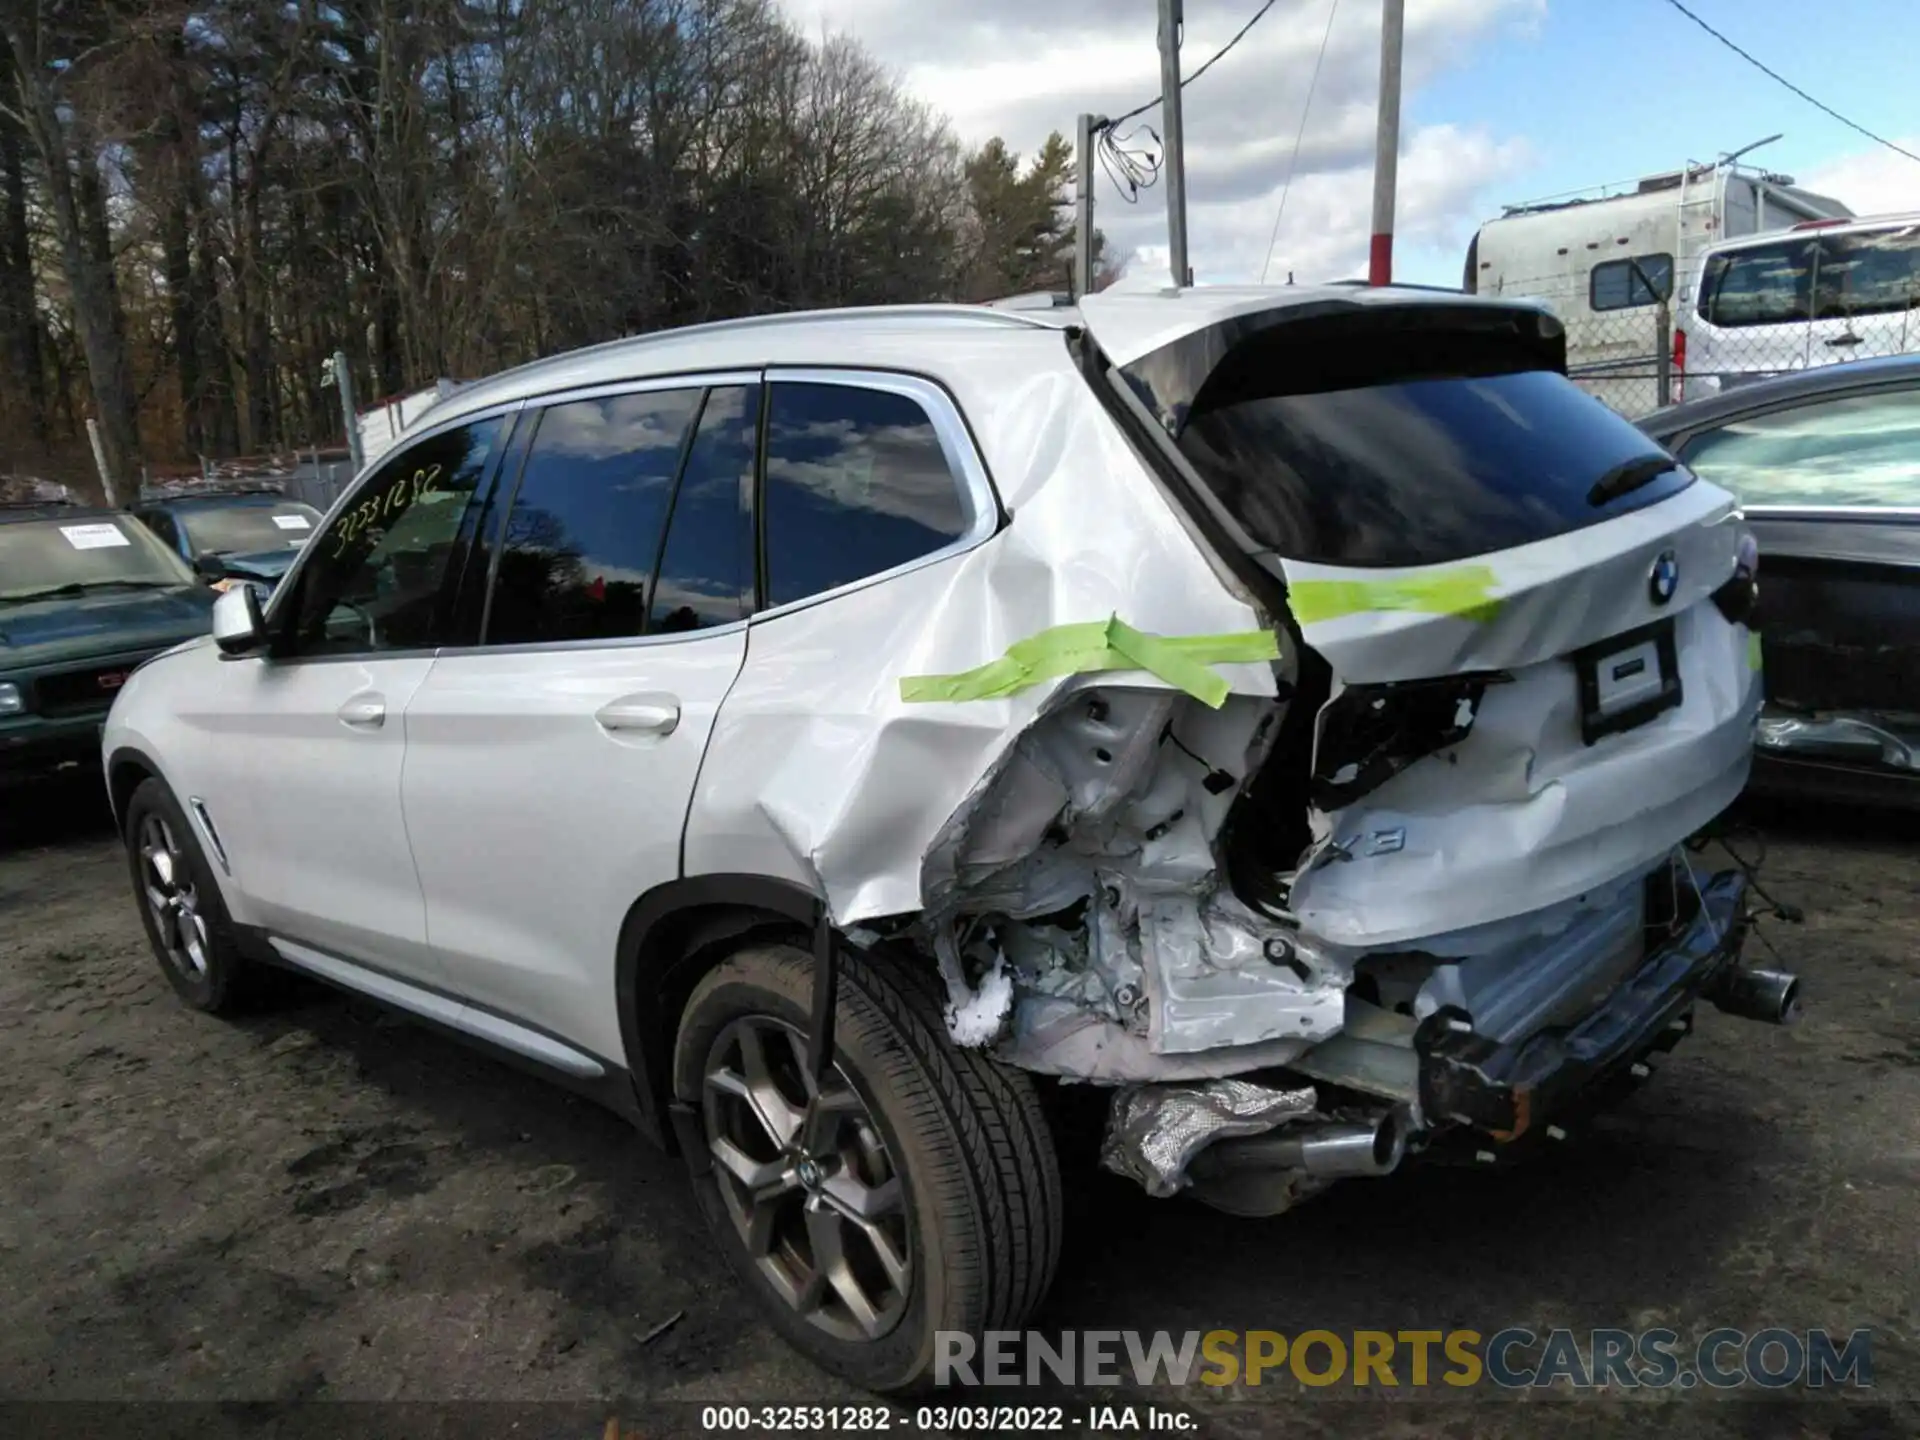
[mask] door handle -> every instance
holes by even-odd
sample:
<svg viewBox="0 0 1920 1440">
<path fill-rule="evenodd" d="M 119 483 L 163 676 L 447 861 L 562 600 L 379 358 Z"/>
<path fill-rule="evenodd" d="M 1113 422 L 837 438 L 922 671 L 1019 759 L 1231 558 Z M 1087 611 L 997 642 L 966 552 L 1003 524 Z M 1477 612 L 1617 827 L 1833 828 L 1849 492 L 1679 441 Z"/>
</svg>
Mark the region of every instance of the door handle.
<svg viewBox="0 0 1920 1440">
<path fill-rule="evenodd" d="M 340 707 L 337 713 L 338 717 L 344 724 L 358 728 L 378 728 L 383 725 L 386 714 L 384 697 L 377 694 L 363 694 L 351 698 Z"/>
<path fill-rule="evenodd" d="M 617 698 L 595 712 L 595 720 L 604 730 L 647 733 L 664 736 L 672 733 L 677 726 L 680 716 L 680 708 L 676 698 L 664 695 L 636 695 Z"/>
<path fill-rule="evenodd" d="M 1829 347 L 1853 347 L 1864 343 L 1862 338 L 1856 335 L 1848 334 L 1823 342 Z"/>
</svg>

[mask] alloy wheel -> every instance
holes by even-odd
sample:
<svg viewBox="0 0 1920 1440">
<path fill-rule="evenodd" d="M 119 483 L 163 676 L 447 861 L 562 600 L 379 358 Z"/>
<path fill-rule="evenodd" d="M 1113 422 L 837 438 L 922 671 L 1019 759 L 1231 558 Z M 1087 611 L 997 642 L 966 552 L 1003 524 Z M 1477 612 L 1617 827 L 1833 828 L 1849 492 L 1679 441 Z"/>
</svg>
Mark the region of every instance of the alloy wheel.
<svg viewBox="0 0 1920 1440">
<path fill-rule="evenodd" d="M 156 813 L 145 816 L 140 831 L 141 876 L 145 896 L 166 961 L 184 976 L 195 981 L 207 977 L 209 936 L 189 863 L 165 817 Z"/>
<path fill-rule="evenodd" d="M 705 1133 L 721 1198 L 753 1262 L 775 1291 L 808 1322 L 838 1339 L 855 1342 L 875 1341 L 895 1328 L 905 1311 L 912 1284 L 912 1250 L 903 1185 L 866 1103 L 837 1065 L 817 1083 L 807 1062 L 806 1039 L 796 1028 L 769 1016 L 746 1016 L 725 1025 L 710 1048 L 702 1087 Z"/>
</svg>

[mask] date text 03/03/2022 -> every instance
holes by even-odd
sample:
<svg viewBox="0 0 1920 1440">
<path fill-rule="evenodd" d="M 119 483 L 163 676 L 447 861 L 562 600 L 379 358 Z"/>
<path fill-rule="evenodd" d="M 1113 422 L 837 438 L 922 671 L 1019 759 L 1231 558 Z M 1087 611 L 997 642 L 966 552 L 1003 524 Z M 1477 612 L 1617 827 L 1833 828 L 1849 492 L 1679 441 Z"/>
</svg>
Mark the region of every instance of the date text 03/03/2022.
<svg viewBox="0 0 1920 1440">
<path fill-rule="evenodd" d="M 701 1428 L 706 1431 L 744 1433 L 949 1433 L 953 1432 L 1014 1433 L 1118 1433 L 1134 1431 L 1183 1432 L 1196 1428 L 1193 1416 L 1169 1407 L 1130 1404 L 1032 1405 L 961 1403 L 922 1405 L 911 1411 L 883 1406 L 818 1406 L 810 1405 L 708 1406 L 702 1409 Z M 603 1440 L 632 1440 L 616 1419 L 609 1420 Z"/>
</svg>

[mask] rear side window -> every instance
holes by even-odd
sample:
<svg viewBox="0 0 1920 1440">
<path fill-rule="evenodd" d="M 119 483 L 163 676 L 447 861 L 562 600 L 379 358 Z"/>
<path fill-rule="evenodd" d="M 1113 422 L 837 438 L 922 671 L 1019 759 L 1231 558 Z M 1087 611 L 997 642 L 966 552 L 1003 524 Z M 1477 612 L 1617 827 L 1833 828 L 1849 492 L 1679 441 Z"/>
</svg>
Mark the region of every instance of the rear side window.
<svg viewBox="0 0 1920 1440">
<path fill-rule="evenodd" d="M 1920 391 L 1906 390 L 1836 397 L 1733 422 L 1687 440 L 1681 455 L 1697 473 L 1735 493 L 1745 504 L 1758 506 L 1920 508 Z"/>
<path fill-rule="evenodd" d="M 540 417 L 502 532 L 484 639 L 490 645 L 628 638 L 644 633 L 649 588 L 682 455 L 703 394 L 698 388 L 591 399 L 550 406 Z"/>
<path fill-rule="evenodd" d="M 1499 369 L 1489 354 L 1462 352 L 1449 375 L 1446 345 L 1434 339 L 1419 346 L 1382 336 L 1376 344 L 1318 347 L 1254 339 L 1224 357 L 1219 382 L 1208 380 L 1195 399 L 1176 444 L 1202 480 L 1259 545 L 1287 558 L 1350 566 L 1389 567 L 1444 563 L 1550 538 L 1664 499 L 1691 481 L 1680 467 L 1659 468 L 1667 453 L 1625 420 L 1551 369 Z M 1312 389 L 1326 375 L 1336 375 L 1340 388 Z M 1355 383 L 1370 366 L 1377 383 Z M 1636 484 L 1617 479 L 1638 471 Z"/>
<path fill-rule="evenodd" d="M 1817 317 L 1823 319 L 1903 312 L 1914 307 L 1920 295 L 1920 276 L 1915 263 L 1920 257 L 1920 228 L 1908 226 L 1890 230 L 1819 237 L 1815 296 Z"/>
<path fill-rule="evenodd" d="M 972 516 L 930 416 L 919 401 L 905 394 L 838 384 L 783 382 L 771 386 L 763 498 L 766 606 L 790 603 L 884 572 L 948 547 L 969 532 Z"/>
<path fill-rule="evenodd" d="M 1651 305 L 1672 296 L 1673 260 L 1670 254 L 1660 253 L 1604 262 L 1595 266 L 1590 273 L 1590 309 L 1599 312 Z"/>
<path fill-rule="evenodd" d="M 1807 320 L 1812 312 L 1812 292 L 1816 241 L 1808 237 L 1752 246 L 1709 256 L 1695 307 L 1700 318 L 1719 327 L 1742 327 Z"/>
</svg>

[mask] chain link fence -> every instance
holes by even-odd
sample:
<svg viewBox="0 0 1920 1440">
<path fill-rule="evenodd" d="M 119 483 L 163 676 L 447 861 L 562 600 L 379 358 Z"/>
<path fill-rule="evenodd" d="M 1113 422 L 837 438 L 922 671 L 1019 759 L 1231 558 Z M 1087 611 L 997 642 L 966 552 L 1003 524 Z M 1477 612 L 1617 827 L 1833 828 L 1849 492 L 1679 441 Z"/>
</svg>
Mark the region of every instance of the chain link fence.
<svg viewBox="0 0 1920 1440">
<path fill-rule="evenodd" d="M 1636 282 L 1628 297 L 1641 303 L 1595 312 L 1579 282 L 1562 275 L 1530 281 L 1504 281 L 1499 293 L 1508 298 L 1533 300 L 1551 309 L 1566 327 L 1568 374 L 1579 386 L 1628 418 L 1636 420 L 1667 404 L 1702 397 L 1782 373 L 1920 351 L 1920 296 L 1864 314 L 1862 307 L 1831 306 L 1809 319 L 1805 312 L 1778 321 L 1705 324 L 1685 299 L 1661 298 L 1653 281 Z"/>
</svg>

